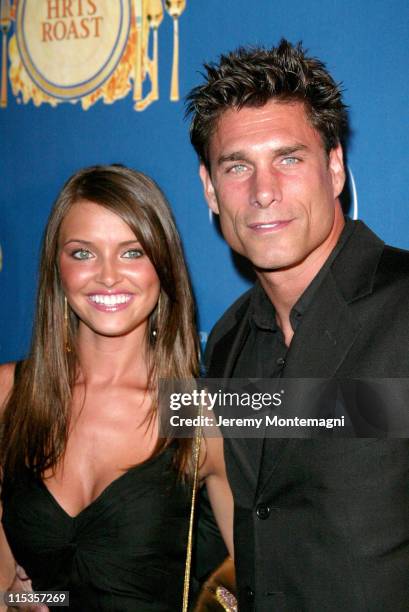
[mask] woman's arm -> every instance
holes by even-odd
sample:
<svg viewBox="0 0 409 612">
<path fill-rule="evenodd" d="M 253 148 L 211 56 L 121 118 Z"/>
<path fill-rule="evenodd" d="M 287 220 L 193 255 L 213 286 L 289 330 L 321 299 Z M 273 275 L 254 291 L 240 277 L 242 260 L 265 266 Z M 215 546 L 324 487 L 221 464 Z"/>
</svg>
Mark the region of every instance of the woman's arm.
<svg viewBox="0 0 409 612">
<path fill-rule="evenodd" d="M 0 591 L 7 591 L 11 586 L 16 577 L 16 564 L 8 544 L 0 521 Z M 9 395 L 13 385 L 15 363 L 9 363 L 0 366 L 0 416 L 2 416 L 6 401 Z M 0 602 L 0 612 L 7 611 L 7 607 Z M 0 520 L 1 522 L 2 510 L 0 505 Z"/>
<path fill-rule="evenodd" d="M 233 542 L 233 499 L 226 472 L 223 448 L 223 439 L 220 435 L 219 437 L 206 438 L 205 443 L 203 464 L 201 465 L 200 476 L 205 480 L 210 501 L 217 523 L 231 557 L 234 557 Z"/>
<path fill-rule="evenodd" d="M 16 577 L 16 564 L 7 542 L 3 529 L 0 522 L 0 592 L 5 592 L 11 587 Z M 3 601 L 0 601 L 0 612 L 4 612 L 7 610 L 7 606 L 3 605 Z M 1 506 L 0 508 L 0 518 L 1 516 Z"/>
<path fill-rule="evenodd" d="M 13 386 L 14 380 L 15 362 L 0 365 L 0 417 L 2 416 L 5 406 L 5 405 Z"/>
</svg>

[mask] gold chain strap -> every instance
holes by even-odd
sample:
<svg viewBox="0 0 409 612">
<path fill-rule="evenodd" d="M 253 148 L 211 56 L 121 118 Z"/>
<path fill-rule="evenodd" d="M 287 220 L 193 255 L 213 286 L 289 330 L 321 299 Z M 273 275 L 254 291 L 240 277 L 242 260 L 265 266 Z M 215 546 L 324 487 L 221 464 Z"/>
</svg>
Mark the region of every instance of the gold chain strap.
<svg viewBox="0 0 409 612">
<path fill-rule="evenodd" d="M 194 471 L 193 475 L 192 492 L 190 514 L 189 525 L 187 549 L 184 580 L 183 599 L 182 612 L 187 612 L 188 610 L 189 593 L 192 555 L 194 518 L 199 474 L 199 466 L 201 442 L 202 437 L 201 426 L 199 425 L 196 429 L 193 449 Z M 201 417 L 201 408 L 199 411 L 199 416 Z"/>
</svg>

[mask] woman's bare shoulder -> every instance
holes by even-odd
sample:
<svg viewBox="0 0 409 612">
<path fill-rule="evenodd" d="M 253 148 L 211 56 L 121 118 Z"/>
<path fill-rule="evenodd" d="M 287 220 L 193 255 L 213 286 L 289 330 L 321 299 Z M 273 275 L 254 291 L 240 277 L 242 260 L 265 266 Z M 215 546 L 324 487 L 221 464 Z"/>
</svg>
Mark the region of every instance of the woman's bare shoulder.
<svg viewBox="0 0 409 612">
<path fill-rule="evenodd" d="M 14 373 L 16 364 L 15 362 L 12 362 L 0 365 L 0 412 L 4 406 L 8 396 L 13 386 L 14 380 Z"/>
</svg>

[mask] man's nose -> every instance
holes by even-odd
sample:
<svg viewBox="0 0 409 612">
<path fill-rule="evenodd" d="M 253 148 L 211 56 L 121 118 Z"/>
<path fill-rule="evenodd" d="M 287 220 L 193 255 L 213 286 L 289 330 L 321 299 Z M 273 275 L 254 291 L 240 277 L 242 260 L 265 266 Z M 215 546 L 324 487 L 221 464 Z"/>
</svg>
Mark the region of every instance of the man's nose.
<svg viewBox="0 0 409 612">
<path fill-rule="evenodd" d="M 274 169 L 268 168 L 263 168 L 256 171 L 253 178 L 253 187 L 251 201 L 252 205 L 259 208 L 266 208 L 281 201 L 282 197 L 281 189 L 278 177 Z"/>
</svg>

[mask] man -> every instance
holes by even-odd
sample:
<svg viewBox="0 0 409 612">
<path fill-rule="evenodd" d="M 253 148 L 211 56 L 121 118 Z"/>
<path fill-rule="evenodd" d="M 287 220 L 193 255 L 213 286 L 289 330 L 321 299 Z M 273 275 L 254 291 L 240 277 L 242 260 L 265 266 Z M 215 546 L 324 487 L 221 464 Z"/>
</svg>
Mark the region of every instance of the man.
<svg viewBox="0 0 409 612">
<path fill-rule="evenodd" d="M 188 110 L 192 114 L 191 139 L 200 159 L 200 174 L 209 208 L 220 217 L 221 230 L 231 248 L 252 262 L 258 282 L 227 311 L 212 331 L 207 348 L 207 375 L 211 378 L 237 377 L 362 378 L 403 377 L 409 376 L 409 253 L 388 247 L 361 222 L 345 221 L 339 198 L 346 179 L 341 141 L 348 124 L 340 90 L 319 60 L 307 56 L 303 49 L 284 40 L 275 49 L 242 49 L 221 58 L 219 65 L 208 65 L 206 82 L 190 92 Z M 393 612 L 409 610 L 409 442 L 403 439 L 316 438 L 312 439 L 225 440 L 225 458 L 235 501 L 235 552 L 240 611 L 275 612 Z"/>
</svg>

